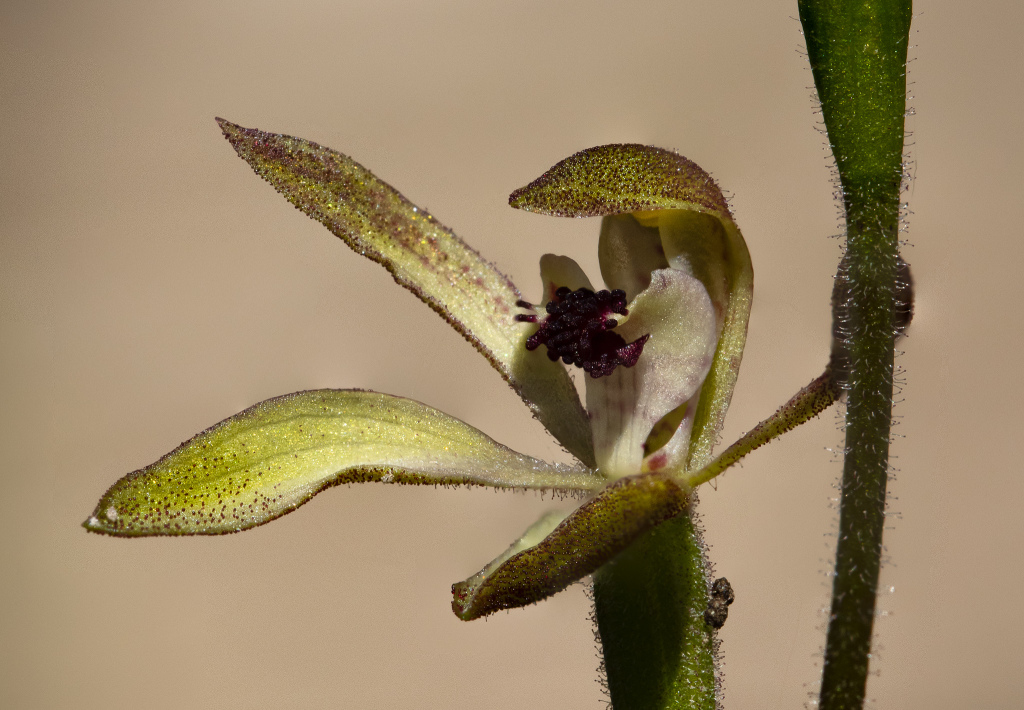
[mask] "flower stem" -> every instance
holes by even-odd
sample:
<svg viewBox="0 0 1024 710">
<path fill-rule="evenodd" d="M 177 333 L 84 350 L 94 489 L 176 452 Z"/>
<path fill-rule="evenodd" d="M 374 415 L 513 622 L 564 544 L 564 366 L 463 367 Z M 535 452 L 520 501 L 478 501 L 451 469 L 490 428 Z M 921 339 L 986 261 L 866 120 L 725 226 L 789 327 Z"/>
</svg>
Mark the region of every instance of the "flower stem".
<svg viewBox="0 0 1024 710">
<path fill-rule="evenodd" d="M 843 297 L 833 305 L 843 358 L 849 367 L 845 458 L 841 492 L 839 537 L 820 700 L 822 710 L 862 707 L 865 695 L 884 523 L 892 399 L 894 324 L 900 209 L 899 200 L 902 187 L 906 82 L 905 73 L 911 11 L 911 0 L 799 0 L 799 9 L 811 65 L 828 135 L 839 173 L 846 218 L 847 237 Z"/>
<path fill-rule="evenodd" d="M 689 514 L 684 513 L 654 529 L 594 574 L 595 619 L 601 639 L 607 683 L 613 707 L 619 710 L 715 709 L 719 694 L 715 673 L 715 643 L 711 629 L 704 620 L 708 599 L 707 567 L 699 532 Z"/>
<path fill-rule="evenodd" d="M 703 615 L 708 606 L 707 584 L 708 571 L 698 530 L 687 513 L 658 527 L 598 571 L 594 581 L 595 617 L 602 643 L 609 691 L 615 708 L 658 710 L 673 708 L 715 708 L 716 697 L 720 695 L 715 683 L 714 642 Z M 692 487 L 711 479 L 753 450 L 814 417 L 835 402 L 839 392 L 829 367 L 825 372 L 799 391 L 794 397 L 686 481 Z"/>
</svg>

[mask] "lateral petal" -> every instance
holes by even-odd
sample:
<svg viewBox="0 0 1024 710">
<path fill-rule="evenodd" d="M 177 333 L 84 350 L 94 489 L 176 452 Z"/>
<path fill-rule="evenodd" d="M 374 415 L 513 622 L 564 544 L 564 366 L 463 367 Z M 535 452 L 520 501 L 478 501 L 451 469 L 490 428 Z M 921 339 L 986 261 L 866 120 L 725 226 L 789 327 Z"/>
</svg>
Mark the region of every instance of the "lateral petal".
<svg viewBox="0 0 1024 710">
<path fill-rule="evenodd" d="M 713 364 L 702 389 L 693 424 L 685 467 L 687 471 L 696 471 L 709 463 L 721 432 L 737 379 L 744 349 L 753 293 L 753 271 L 749 253 L 744 238 L 732 220 L 717 219 L 708 214 L 666 210 L 659 214 L 659 229 L 666 252 L 674 266 L 690 271 L 706 284 L 715 307 L 719 336 Z"/>
</svg>

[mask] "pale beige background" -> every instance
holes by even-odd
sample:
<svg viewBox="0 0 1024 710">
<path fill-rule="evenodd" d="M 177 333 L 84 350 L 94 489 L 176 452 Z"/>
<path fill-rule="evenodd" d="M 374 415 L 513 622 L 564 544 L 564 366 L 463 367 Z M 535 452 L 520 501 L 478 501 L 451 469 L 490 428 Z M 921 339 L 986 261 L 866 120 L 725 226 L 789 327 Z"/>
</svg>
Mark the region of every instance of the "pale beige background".
<svg viewBox="0 0 1024 710">
<path fill-rule="evenodd" d="M 596 275 L 596 223 L 538 217 L 509 210 L 505 196 L 558 160 L 591 144 L 635 141 L 675 148 L 713 172 L 728 192 L 754 257 L 757 289 L 746 358 L 726 436 L 734 439 L 820 371 L 826 357 L 831 279 L 839 254 L 837 214 L 793 0 L 682 3 L 550 2 L 54 2 L 7 0 L 0 10 L 0 297 L 2 622 L 0 626 L 0 706 L 12 708 L 600 708 L 587 599 L 579 585 L 544 604 L 467 624 L 450 614 L 449 584 L 477 570 L 551 504 L 537 496 L 375 486 L 333 489 L 292 515 L 246 534 L 209 539 L 117 540 L 86 534 L 79 526 L 108 484 L 225 416 L 269 396 L 317 387 L 365 387 L 414 397 L 463 418 L 516 449 L 549 458 L 563 456 L 484 360 L 430 311 L 260 182 L 222 139 L 212 117 L 304 136 L 349 153 L 444 221 L 534 295 L 537 259 L 544 250 L 571 254 Z M 868 694 L 884 708 L 1014 708 L 1024 705 L 1020 432 L 1022 110 L 1021 4 L 943 2 L 919 2 L 913 30 L 910 230 L 919 309 L 900 364 L 906 368 L 887 549 L 876 667 Z M 714 560 L 739 595 L 723 634 L 729 708 L 799 708 L 816 686 L 835 520 L 837 421 L 831 412 L 753 457 L 703 494 L 702 509 Z"/>
</svg>

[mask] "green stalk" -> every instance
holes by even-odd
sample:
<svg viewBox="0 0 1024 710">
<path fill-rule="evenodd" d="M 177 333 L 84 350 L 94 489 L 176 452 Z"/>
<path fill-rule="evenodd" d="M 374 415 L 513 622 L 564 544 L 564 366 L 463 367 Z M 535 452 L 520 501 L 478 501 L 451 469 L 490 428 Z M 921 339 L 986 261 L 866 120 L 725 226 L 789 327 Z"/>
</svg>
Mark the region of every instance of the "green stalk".
<svg viewBox="0 0 1024 710">
<path fill-rule="evenodd" d="M 598 571 L 594 577 L 595 619 L 602 643 L 608 688 L 614 708 L 657 710 L 673 708 L 716 708 L 721 695 L 716 685 L 714 639 L 703 615 L 708 606 L 708 571 L 699 534 L 689 514 L 684 514 L 656 528 Z M 801 390 L 773 414 L 725 450 L 719 457 L 686 479 L 692 488 L 715 477 L 753 450 L 816 416 L 833 403 L 838 393 L 830 367 L 825 372 Z"/>
<path fill-rule="evenodd" d="M 846 371 L 847 402 L 845 459 L 841 491 L 840 527 L 820 700 L 822 710 L 859 708 L 863 705 L 870 654 L 884 522 L 891 416 L 895 303 L 906 86 L 905 73 L 911 10 L 911 0 L 798 0 L 811 65 L 828 135 L 839 173 L 846 217 L 847 249 L 833 313 L 841 338 L 836 349 Z"/>
<path fill-rule="evenodd" d="M 607 683 L 613 707 L 617 710 L 715 709 L 718 693 L 716 688 L 714 642 L 711 630 L 702 617 L 708 605 L 707 572 L 702 542 L 689 514 L 683 514 L 657 527 L 594 574 L 595 618 L 602 643 Z"/>
</svg>

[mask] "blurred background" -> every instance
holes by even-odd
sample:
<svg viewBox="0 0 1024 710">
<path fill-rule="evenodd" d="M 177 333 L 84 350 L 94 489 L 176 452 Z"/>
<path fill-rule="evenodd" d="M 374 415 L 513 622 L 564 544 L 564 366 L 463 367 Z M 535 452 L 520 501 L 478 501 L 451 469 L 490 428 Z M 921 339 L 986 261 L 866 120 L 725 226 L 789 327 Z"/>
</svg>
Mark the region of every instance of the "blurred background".
<svg viewBox="0 0 1024 710">
<path fill-rule="evenodd" d="M 0 379 L 1 598 L 0 705 L 12 708 L 601 708 L 588 601 L 581 584 L 537 606 L 466 624 L 450 613 L 450 584 L 477 571 L 555 502 L 536 495 L 373 486 L 333 488 L 293 514 L 245 534 L 214 538 L 121 540 L 87 534 L 80 526 L 106 487 L 200 430 L 262 399 L 301 389 L 361 387 L 414 397 L 463 419 L 517 450 L 554 460 L 566 457 L 474 349 L 386 274 L 281 199 L 232 152 L 212 118 L 309 138 L 349 154 L 463 236 L 536 299 L 538 258 L 545 250 L 574 256 L 595 276 L 597 221 L 548 218 L 510 210 L 506 195 L 576 150 L 608 142 L 642 142 L 678 150 L 712 172 L 727 192 L 752 254 L 757 282 L 747 352 L 724 439 L 731 442 L 822 371 L 828 350 L 829 294 L 841 244 L 830 162 L 816 109 L 794 0 L 642 3 L 512 1 L 75 2 L 6 0 L 0 8 Z M 906 371 L 900 401 L 877 642 L 868 693 L 878 708 L 1015 708 L 1024 705 L 1022 479 L 1019 473 L 1022 221 L 1024 176 L 1019 3 L 918 2 L 912 32 L 908 258 L 917 284 L 917 315 L 898 362 Z M 730 579 L 738 597 L 723 631 L 727 708 L 800 708 L 817 690 L 834 534 L 840 422 L 831 411 L 754 455 L 703 493 L 700 508 L 717 571 Z"/>
</svg>

